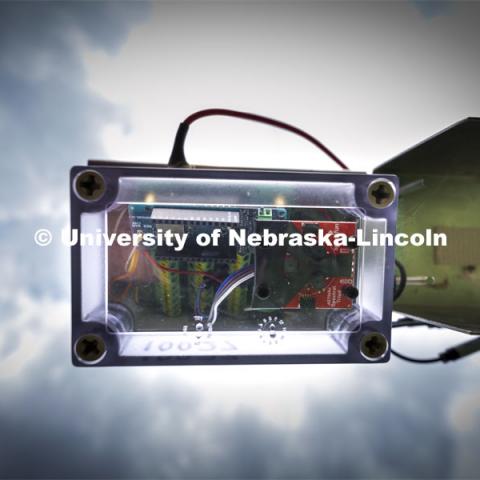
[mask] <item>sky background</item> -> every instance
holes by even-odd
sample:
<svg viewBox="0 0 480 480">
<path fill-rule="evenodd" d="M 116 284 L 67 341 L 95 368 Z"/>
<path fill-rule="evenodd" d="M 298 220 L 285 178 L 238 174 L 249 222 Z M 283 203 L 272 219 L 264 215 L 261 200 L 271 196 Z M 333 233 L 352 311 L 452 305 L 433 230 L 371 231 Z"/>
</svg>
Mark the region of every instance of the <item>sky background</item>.
<svg viewBox="0 0 480 480">
<path fill-rule="evenodd" d="M 166 163 L 178 123 L 192 111 L 210 107 L 236 108 L 275 117 L 305 129 L 323 141 L 354 170 L 369 171 L 389 158 L 462 118 L 480 115 L 480 3 L 426 2 L 193 2 L 162 3 L 0 3 L 0 131 L 2 187 L 0 191 L 0 262 L 3 279 L 0 294 L 0 477 L 134 478 L 480 478 L 480 354 L 449 365 L 414 366 L 394 359 L 388 364 L 373 366 L 288 366 L 180 367 L 116 369 L 76 369 L 70 365 L 70 286 L 68 250 L 57 243 L 41 249 L 33 244 L 33 233 L 42 226 L 58 233 L 68 222 L 68 171 L 72 165 L 84 165 L 89 158 Z M 336 167 L 306 142 L 267 127 L 228 119 L 206 119 L 192 127 L 185 150 L 191 163 L 202 164 L 332 169 Z M 464 338 L 458 333 L 419 329 L 394 332 L 393 346 L 403 352 L 427 357 Z"/>
</svg>

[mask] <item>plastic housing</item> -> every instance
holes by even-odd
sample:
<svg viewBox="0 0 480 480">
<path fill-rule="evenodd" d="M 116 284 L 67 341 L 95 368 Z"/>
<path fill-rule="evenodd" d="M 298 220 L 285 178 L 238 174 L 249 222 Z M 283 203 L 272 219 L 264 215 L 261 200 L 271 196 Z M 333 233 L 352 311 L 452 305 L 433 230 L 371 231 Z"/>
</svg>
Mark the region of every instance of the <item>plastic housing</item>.
<svg viewBox="0 0 480 480">
<path fill-rule="evenodd" d="M 116 366 L 139 365 L 284 363 L 373 363 L 388 361 L 389 356 L 394 270 L 394 246 L 349 246 L 341 259 L 337 252 L 313 248 L 300 250 L 260 247 L 202 249 L 189 243 L 184 251 L 156 247 L 142 248 L 136 253 L 131 245 L 96 246 L 76 244 L 72 246 L 72 362 L 78 366 Z M 361 229 L 367 240 L 373 232 L 395 234 L 397 199 L 383 209 L 372 204 L 368 193 L 371 183 L 380 180 L 391 183 L 394 193 L 399 189 L 394 175 L 369 175 L 360 173 L 263 170 L 170 168 L 139 166 L 118 163 L 92 162 L 88 167 L 74 167 L 71 172 L 71 228 L 88 235 L 166 230 L 196 233 L 218 226 L 226 236 L 229 229 L 244 227 L 254 232 L 266 225 L 280 231 L 290 231 L 334 224 L 339 228 Z M 232 291 L 219 306 L 215 323 L 211 321 L 211 303 L 222 286 L 197 273 L 204 271 L 223 278 L 247 273 L 251 276 Z M 78 179 L 87 169 L 103 181 L 102 194 L 97 198 L 85 201 L 78 189 Z M 103 351 L 92 360 L 79 354 L 78 342 L 86 338 L 101 338 Z M 373 332 L 386 341 L 385 351 L 371 359 L 362 347 Z M 345 293 L 344 286 L 354 287 L 352 298 L 331 298 Z"/>
</svg>

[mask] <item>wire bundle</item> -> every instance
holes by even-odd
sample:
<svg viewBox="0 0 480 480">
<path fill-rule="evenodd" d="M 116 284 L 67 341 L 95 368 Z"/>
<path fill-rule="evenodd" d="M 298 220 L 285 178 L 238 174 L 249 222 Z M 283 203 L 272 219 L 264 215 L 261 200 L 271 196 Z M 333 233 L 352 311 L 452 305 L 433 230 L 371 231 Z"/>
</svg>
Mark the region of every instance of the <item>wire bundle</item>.
<svg viewBox="0 0 480 480">
<path fill-rule="evenodd" d="M 207 322 L 211 326 L 213 326 L 216 320 L 218 312 L 218 308 L 220 305 L 230 294 L 234 290 L 243 283 L 252 278 L 254 278 L 255 274 L 254 268 L 252 265 L 248 265 L 234 272 L 225 278 L 218 288 L 213 299 Z"/>
</svg>

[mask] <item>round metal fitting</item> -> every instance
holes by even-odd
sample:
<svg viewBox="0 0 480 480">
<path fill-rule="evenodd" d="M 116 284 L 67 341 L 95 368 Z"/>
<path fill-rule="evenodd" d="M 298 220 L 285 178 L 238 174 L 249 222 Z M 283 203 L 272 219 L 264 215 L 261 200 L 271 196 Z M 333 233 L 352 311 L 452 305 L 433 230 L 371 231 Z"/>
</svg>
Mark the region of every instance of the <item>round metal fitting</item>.
<svg viewBox="0 0 480 480">
<path fill-rule="evenodd" d="M 104 195 L 106 188 L 105 180 L 101 174 L 93 170 L 86 170 L 79 173 L 75 178 L 73 187 L 76 194 L 80 199 L 87 202 L 91 202 L 99 200 Z"/>
<path fill-rule="evenodd" d="M 371 332 L 364 335 L 361 340 L 360 345 L 360 351 L 363 357 L 370 361 L 375 361 L 380 359 L 384 357 L 388 350 L 388 342 L 384 335 L 380 333 L 376 332 Z"/>
<path fill-rule="evenodd" d="M 373 181 L 369 184 L 368 189 L 368 198 L 369 202 L 373 207 L 381 209 L 388 207 L 393 203 L 395 199 L 396 191 L 395 187 L 393 183 L 385 179 L 380 178 Z"/>
<path fill-rule="evenodd" d="M 74 352 L 79 361 L 85 364 L 90 365 L 96 364 L 103 360 L 107 352 L 105 341 L 100 336 L 93 334 L 87 334 L 78 338 L 74 346 Z"/>
</svg>

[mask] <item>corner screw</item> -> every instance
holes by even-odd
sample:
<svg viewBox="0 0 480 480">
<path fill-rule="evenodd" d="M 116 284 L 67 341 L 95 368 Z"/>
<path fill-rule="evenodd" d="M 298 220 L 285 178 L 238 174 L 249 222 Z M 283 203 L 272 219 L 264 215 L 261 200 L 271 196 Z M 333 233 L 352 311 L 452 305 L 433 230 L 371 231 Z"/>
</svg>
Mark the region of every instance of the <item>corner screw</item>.
<svg viewBox="0 0 480 480">
<path fill-rule="evenodd" d="M 105 192 L 106 187 L 104 179 L 98 172 L 91 170 L 87 170 L 78 174 L 74 182 L 74 188 L 76 193 L 80 199 L 90 202 L 95 201 L 101 198 Z"/>
<path fill-rule="evenodd" d="M 74 351 L 78 359 L 83 363 L 92 365 L 101 361 L 105 356 L 107 351 L 105 342 L 100 336 L 92 334 L 87 334 L 80 337 L 76 342 L 74 347 Z"/>
<path fill-rule="evenodd" d="M 388 349 L 388 342 L 384 335 L 376 332 L 370 332 L 362 337 L 360 345 L 360 351 L 363 356 L 368 360 L 373 361 L 381 359 L 386 353 Z"/>
<path fill-rule="evenodd" d="M 377 179 L 372 181 L 368 187 L 368 199 L 371 205 L 376 208 L 385 208 L 391 205 L 395 198 L 395 187 L 390 181 L 382 179 Z"/>
</svg>

